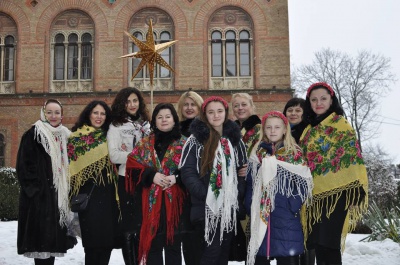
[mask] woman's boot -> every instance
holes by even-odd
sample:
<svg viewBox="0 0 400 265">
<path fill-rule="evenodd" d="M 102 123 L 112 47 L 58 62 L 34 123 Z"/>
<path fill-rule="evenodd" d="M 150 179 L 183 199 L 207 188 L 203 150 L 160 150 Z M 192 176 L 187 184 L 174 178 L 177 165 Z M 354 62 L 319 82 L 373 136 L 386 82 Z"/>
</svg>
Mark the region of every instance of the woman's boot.
<svg viewBox="0 0 400 265">
<path fill-rule="evenodd" d="M 137 257 L 138 245 L 136 242 L 137 241 L 136 234 L 132 233 L 125 233 L 124 236 L 122 248 L 122 252 L 125 264 L 126 265 L 137 265 L 138 263 Z"/>
<path fill-rule="evenodd" d="M 301 261 L 301 265 L 314 265 L 315 263 L 315 249 L 308 249 L 310 250 L 305 250 L 304 254 L 302 256 Z"/>
</svg>

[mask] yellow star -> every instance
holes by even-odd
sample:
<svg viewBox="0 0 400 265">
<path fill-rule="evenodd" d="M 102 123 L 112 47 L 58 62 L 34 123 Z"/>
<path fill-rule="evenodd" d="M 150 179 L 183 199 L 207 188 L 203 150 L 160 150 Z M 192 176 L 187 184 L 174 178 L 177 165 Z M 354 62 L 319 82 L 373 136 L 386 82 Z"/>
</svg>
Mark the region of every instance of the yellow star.
<svg viewBox="0 0 400 265">
<path fill-rule="evenodd" d="M 174 72 L 173 68 L 160 56 L 161 52 L 167 48 L 171 46 L 177 42 L 177 40 L 155 45 L 154 42 L 153 28 L 152 24 L 152 20 L 150 19 L 149 27 L 146 38 L 146 42 L 143 42 L 134 36 L 129 33 L 125 31 L 125 34 L 129 36 L 133 42 L 140 50 L 140 51 L 121 56 L 121 58 L 135 57 L 136 58 L 142 58 L 131 79 L 132 80 L 145 65 L 147 65 L 150 76 L 150 83 L 152 87 L 153 85 L 154 68 L 155 64 L 159 64 L 170 71 Z"/>
</svg>

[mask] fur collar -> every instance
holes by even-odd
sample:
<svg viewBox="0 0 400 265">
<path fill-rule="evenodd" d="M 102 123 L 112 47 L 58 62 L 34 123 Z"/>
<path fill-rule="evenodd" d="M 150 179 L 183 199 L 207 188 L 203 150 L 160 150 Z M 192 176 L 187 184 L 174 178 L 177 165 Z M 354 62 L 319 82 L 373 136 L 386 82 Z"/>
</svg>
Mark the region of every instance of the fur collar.
<svg viewBox="0 0 400 265">
<path fill-rule="evenodd" d="M 246 129 L 245 130 L 247 131 L 253 128 L 258 124 L 261 124 L 261 122 L 260 118 L 256 115 L 251 115 L 248 119 L 243 122 L 241 127 Z"/>
<path fill-rule="evenodd" d="M 234 122 L 230 120 L 227 120 L 223 125 L 223 136 L 227 137 L 231 143 L 234 147 L 238 145 L 242 136 L 241 135 L 240 129 L 238 125 Z M 204 122 L 197 118 L 191 123 L 190 130 L 192 133 L 200 143 L 204 144 L 205 142 L 208 138 L 210 133 L 210 129 L 208 127 Z"/>
</svg>

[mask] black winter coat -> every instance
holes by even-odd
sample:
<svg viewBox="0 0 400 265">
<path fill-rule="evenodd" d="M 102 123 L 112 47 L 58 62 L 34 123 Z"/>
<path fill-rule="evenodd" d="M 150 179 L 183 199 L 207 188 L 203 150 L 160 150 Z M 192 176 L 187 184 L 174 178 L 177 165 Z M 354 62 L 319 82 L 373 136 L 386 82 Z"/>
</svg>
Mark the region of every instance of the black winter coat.
<svg viewBox="0 0 400 265">
<path fill-rule="evenodd" d="M 204 143 L 208 139 L 210 132 L 206 124 L 198 119 L 195 119 L 192 123 L 190 129 L 197 142 L 196 145 L 191 148 L 185 148 L 182 159 L 187 158 L 181 170 L 182 181 L 188 190 L 191 197 L 191 201 L 192 205 L 190 215 L 191 223 L 197 223 L 205 221 L 205 206 L 211 171 L 201 177 L 197 169 L 200 169 L 201 161 L 197 159 L 197 154 L 201 154 L 204 147 Z M 223 135 L 229 139 L 237 154 L 237 170 L 247 163 L 246 150 L 245 146 L 241 138 L 240 128 L 235 122 L 228 120 L 223 126 Z M 243 203 L 246 185 L 244 177 L 238 177 L 238 201 Z M 244 212 L 244 205 L 239 202 L 239 212 Z"/>
<path fill-rule="evenodd" d="M 79 213 L 79 219 L 82 237 L 82 243 L 83 247 L 96 248 L 112 248 L 117 246 L 118 226 L 118 222 L 119 212 L 117 202 L 116 203 L 115 187 L 114 183 L 108 183 L 107 170 L 103 169 L 102 173 L 105 184 L 95 185 L 89 201 L 89 202 L 85 211 Z M 94 184 L 93 179 L 89 179 L 80 189 L 79 193 L 84 193 L 89 194 Z"/>
<path fill-rule="evenodd" d="M 34 127 L 32 127 L 22 136 L 17 158 L 17 163 L 16 170 L 21 189 L 20 191 L 18 227 L 17 247 L 19 255 L 28 252 L 41 252 L 66 253 L 67 249 L 67 227 L 61 227 L 59 222 L 60 216 L 57 199 L 57 193 L 53 184 L 53 178 L 51 158 L 46 152 L 41 144 L 34 139 Z"/>
</svg>

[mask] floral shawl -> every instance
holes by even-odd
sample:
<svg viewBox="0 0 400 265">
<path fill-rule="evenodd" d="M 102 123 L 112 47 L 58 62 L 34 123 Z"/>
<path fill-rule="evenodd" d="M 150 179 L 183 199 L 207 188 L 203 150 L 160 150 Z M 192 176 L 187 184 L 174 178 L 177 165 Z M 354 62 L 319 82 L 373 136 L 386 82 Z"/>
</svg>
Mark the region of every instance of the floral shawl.
<svg viewBox="0 0 400 265">
<path fill-rule="evenodd" d="M 51 159 L 53 178 L 53 184 L 57 192 L 57 199 L 60 216 L 59 222 L 61 226 L 66 226 L 70 221 L 70 215 L 69 200 L 68 196 L 69 192 L 68 160 L 67 155 L 67 140 L 71 132 L 61 124 L 56 127 L 51 126 L 45 118 L 44 108 L 41 108 L 41 119 L 34 123 L 35 129 L 35 136 L 34 136 L 38 143 L 42 144 L 44 149 Z"/>
<path fill-rule="evenodd" d="M 139 260 L 142 264 L 146 264 L 147 256 L 151 246 L 152 241 L 156 235 L 159 227 L 162 198 L 164 195 L 167 223 L 167 243 L 173 242 L 175 228 L 177 228 L 182 211 L 182 207 L 185 193 L 178 185 L 174 185 L 164 191 L 160 186 L 153 184 L 149 187 L 143 187 L 142 194 L 142 208 L 143 220 L 140 234 L 139 253 Z M 130 180 L 127 182 L 130 187 L 130 191 L 134 190 L 135 186 L 141 182 L 142 173 L 145 168 L 152 168 L 161 173 L 168 175 L 173 174 L 178 167 L 186 137 L 174 141 L 169 145 L 162 161 L 159 161 L 155 148 L 154 150 L 155 137 L 153 133 L 148 136 L 141 139 L 129 155 L 126 166 L 126 178 Z M 138 181 L 135 184 L 131 176 L 132 170 L 140 170 Z"/>
<path fill-rule="evenodd" d="M 87 180 L 91 178 L 95 182 L 98 184 L 105 184 L 105 180 L 109 183 L 114 183 L 116 190 L 117 188 L 117 175 L 109 158 L 108 146 L 107 145 L 106 134 L 100 129 L 96 129 L 90 126 L 85 125 L 71 134 L 69 139 L 67 148 L 68 152 L 70 180 L 71 194 L 74 195 L 78 194 L 80 187 L 84 185 Z M 107 181 L 102 174 L 103 169 L 107 169 Z"/>
<path fill-rule="evenodd" d="M 304 202 L 310 203 L 312 196 L 313 181 L 311 173 L 308 167 L 303 164 L 302 154 L 300 150 L 295 155 L 286 153 L 283 147 L 278 149 L 274 155 L 270 156 L 267 151 L 259 146 L 256 152 L 253 153 L 249 160 L 249 165 L 253 178 L 253 190 L 251 210 L 251 235 L 248 249 L 247 264 L 254 264 L 257 252 L 262 243 L 267 231 L 270 213 L 274 211 L 275 205 L 275 197 L 278 192 L 288 197 L 293 196 L 298 196 Z M 296 194 L 292 193 L 296 190 Z"/>
<path fill-rule="evenodd" d="M 245 144 L 247 148 L 247 155 L 250 156 L 251 152 L 255 146 L 259 139 L 261 131 L 261 124 L 256 124 L 254 127 L 249 130 L 246 130 L 244 127 L 241 132 L 243 136 L 243 138 L 242 139 Z"/>
<path fill-rule="evenodd" d="M 218 224 L 220 224 L 220 241 L 222 242 L 224 232 L 236 231 L 236 213 L 238 209 L 238 189 L 236 188 L 238 184 L 236 168 L 241 164 L 247 163 L 244 161 L 239 161 L 239 152 L 244 159 L 246 151 L 244 147 L 244 143 L 241 141 L 237 148 L 234 148 L 230 140 L 223 136 L 220 139 L 216 149 L 207 193 L 205 211 L 205 241 L 210 245 L 214 238 Z M 195 147 L 197 159 L 201 161 L 201 153 L 204 147 L 193 134 L 188 139 L 184 147 L 184 153 L 189 154 L 191 149 Z M 185 165 L 187 156 L 181 158 L 179 168 Z M 200 162 L 197 165 L 197 171 L 200 175 Z"/>
<path fill-rule="evenodd" d="M 253 149 L 256 145 L 259 139 L 261 131 L 261 122 L 260 118 L 256 115 L 251 115 L 250 117 L 241 124 L 237 121 L 235 122 L 239 125 L 241 125 L 241 131 L 242 139 L 246 146 L 247 152 L 247 156 L 250 157 L 250 155 Z"/>
<path fill-rule="evenodd" d="M 206 207 L 205 240 L 209 245 L 213 240 L 218 225 L 220 222 L 220 240 L 222 243 L 224 231 L 232 231 L 234 227 L 236 230 L 236 211 L 238 208 L 237 196 L 238 190 L 231 187 L 237 187 L 238 183 L 236 169 L 236 158 L 234 153 L 234 149 L 229 139 L 225 137 L 221 137 L 216 150 L 212 170 L 210 176 L 210 180 L 206 200 Z M 231 219 L 233 213 L 233 220 Z"/>
<path fill-rule="evenodd" d="M 343 248 L 347 233 L 352 231 L 355 227 L 358 220 L 360 220 L 363 213 L 367 210 L 368 200 L 368 182 L 366 169 L 354 130 L 344 117 L 333 113 L 328 116 L 319 124 L 313 127 L 309 125 L 305 130 L 300 140 L 300 144 L 303 148 L 307 163 L 312 173 L 314 182 L 313 197 L 313 202 L 311 206 L 307 208 L 306 215 L 308 224 L 302 226 L 308 228 L 305 232 L 305 238 L 311 232 L 312 224 L 321 219 L 322 209 L 324 206 L 328 217 L 334 210 L 339 197 L 344 191 L 346 195 L 346 208 L 348 211 L 342 233 L 342 248 Z M 361 187 L 365 192 L 365 197 L 361 197 L 359 193 Z"/>
</svg>

